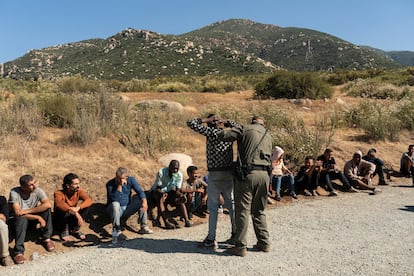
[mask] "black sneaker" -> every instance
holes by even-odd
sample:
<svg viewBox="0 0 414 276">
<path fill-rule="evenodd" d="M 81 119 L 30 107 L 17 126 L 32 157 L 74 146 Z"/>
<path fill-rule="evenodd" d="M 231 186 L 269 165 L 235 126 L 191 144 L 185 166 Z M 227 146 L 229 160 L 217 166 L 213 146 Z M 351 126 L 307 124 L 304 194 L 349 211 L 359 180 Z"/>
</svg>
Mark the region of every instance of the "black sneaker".
<svg viewBox="0 0 414 276">
<path fill-rule="evenodd" d="M 236 243 L 236 234 L 234 233 L 232 233 L 230 238 L 225 241 L 225 243 L 231 245 L 235 245 Z"/>
<path fill-rule="evenodd" d="M 206 214 L 204 212 L 197 210 L 193 212 L 193 214 L 201 218 L 206 218 Z"/>
<path fill-rule="evenodd" d="M 216 240 L 211 240 L 207 238 L 203 241 L 203 246 L 207 248 L 218 249 L 218 244 Z"/>
<path fill-rule="evenodd" d="M 380 180 L 378 184 L 379 185 L 385 185 L 383 186 L 388 185 L 385 181 L 386 180 Z"/>
<path fill-rule="evenodd" d="M 188 219 L 185 223 L 185 227 L 189 227 L 193 226 L 193 223 L 189 220 Z"/>
</svg>

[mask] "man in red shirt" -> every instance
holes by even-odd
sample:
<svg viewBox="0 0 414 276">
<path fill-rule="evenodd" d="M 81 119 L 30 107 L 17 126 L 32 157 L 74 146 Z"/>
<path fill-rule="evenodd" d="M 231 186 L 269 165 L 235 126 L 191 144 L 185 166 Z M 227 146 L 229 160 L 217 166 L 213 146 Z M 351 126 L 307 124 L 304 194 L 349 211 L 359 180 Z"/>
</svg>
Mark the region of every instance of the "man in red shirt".
<svg viewBox="0 0 414 276">
<path fill-rule="evenodd" d="M 61 239 L 64 241 L 70 240 L 69 233 L 79 239 L 83 240 L 87 237 L 80 231 L 80 228 L 84 222 L 82 215 L 86 208 L 90 207 L 93 202 L 86 192 L 86 191 L 80 188 L 80 179 L 75 173 L 69 173 L 63 178 L 62 190 L 55 191 L 54 196 L 54 206 L 55 216 L 56 230 L 60 232 Z"/>
</svg>

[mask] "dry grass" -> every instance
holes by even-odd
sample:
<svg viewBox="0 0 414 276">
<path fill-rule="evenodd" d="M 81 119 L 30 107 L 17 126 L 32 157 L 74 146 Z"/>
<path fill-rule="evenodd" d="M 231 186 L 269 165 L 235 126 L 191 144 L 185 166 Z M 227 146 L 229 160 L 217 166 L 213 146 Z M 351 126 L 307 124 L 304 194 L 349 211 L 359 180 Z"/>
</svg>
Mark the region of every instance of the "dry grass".
<svg viewBox="0 0 414 276">
<path fill-rule="evenodd" d="M 8 195 L 11 188 L 17 186 L 19 177 L 23 174 L 28 173 L 34 174 L 40 185 L 52 200 L 54 190 L 59 189 L 64 175 L 70 172 L 78 174 L 81 178 L 81 184 L 91 196 L 96 203 L 105 203 L 106 199 L 105 183 L 113 177 L 117 166 L 124 166 L 130 169 L 132 175 L 136 177 L 144 189 L 149 189 L 153 182 L 157 171 L 162 165 L 158 160 L 159 156 L 150 159 L 131 153 L 119 143 L 116 137 L 112 136 L 101 138 L 93 144 L 81 147 L 65 142 L 71 134 L 68 130 L 45 128 L 40 131 L 38 140 L 32 141 L 27 141 L 19 137 L 8 137 L 0 141 L 0 195 Z M 133 104 L 139 101 L 149 99 L 160 99 L 179 102 L 184 106 L 183 118 L 189 119 L 208 112 L 209 108 L 220 107 L 233 107 L 240 110 L 247 110 L 253 105 L 260 105 L 265 102 L 251 100 L 252 91 L 245 91 L 222 94 L 216 93 L 123 93 L 122 97 L 128 100 Z M 336 131 L 330 146 L 334 151 L 336 159 L 341 168 L 357 149 L 366 152 L 369 148 L 374 147 L 378 150 L 378 155 L 395 169 L 399 169 L 399 159 L 402 152 L 406 151 L 408 144 L 414 144 L 413 133 L 406 132 L 401 134 L 399 142 L 380 142 L 373 145 L 360 139 L 363 135 L 362 131 L 354 129 L 340 129 Z M 270 102 L 273 107 L 303 118 L 306 125 L 312 125 L 321 117 L 328 116 L 337 110 L 350 107 L 359 103 L 361 99 L 353 98 L 342 95 L 339 86 L 335 91 L 333 98 L 329 101 L 317 100 L 305 105 L 297 105 L 286 100 L 277 100 Z M 205 144 L 205 137 L 185 127 L 175 129 L 182 142 L 182 152 L 191 156 L 194 164 L 200 168 L 201 173 L 206 173 Z M 36 244 L 30 242 L 27 246 L 27 254 L 36 250 L 43 252 Z M 58 243 L 57 250 L 69 250 Z M 86 233 L 97 235 L 93 231 L 87 228 Z M 342 99 L 345 104 L 336 102 L 338 97 Z M 288 204 L 284 199 L 280 204 Z M 109 224 L 103 227 L 109 228 Z"/>
<path fill-rule="evenodd" d="M 18 184 L 18 178 L 25 173 L 31 173 L 35 175 L 41 185 L 52 198 L 54 190 L 60 187 L 63 176 L 69 172 L 74 172 L 80 176 L 83 185 L 97 202 L 105 202 L 105 182 L 112 177 L 116 168 L 121 165 L 129 168 L 132 175 L 136 176 L 143 187 L 147 189 L 152 185 L 157 171 L 162 165 L 158 160 L 159 156 L 150 159 L 131 153 L 117 141 L 115 137 L 100 138 L 96 143 L 82 147 L 74 146 L 64 142 L 70 134 L 67 130 L 46 128 L 40 131 L 37 141 L 26 141 L 18 137 L 9 137 L 1 141 L 0 188 L 0 194 L 8 195 L 9 190 Z M 156 93 L 152 92 L 142 93 L 123 93 L 122 96 L 133 103 L 148 99 L 160 99 L 180 102 L 184 107 L 184 118 L 188 119 L 199 116 L 200 112 L 208 112 L 208 107 L 233 107 L 237 109 L 247 109 L 253 105 L 259 105 L 263 102 L 251 99 L 252 91 L 225 93 L 194 93 L 190 92 L 180 93 Z M 373 145 L 360 139 L 364 133 L 354 129 L 338 129 L 335 134 L 331 146 L 334 150 L 338 162 L 341 167 L 355 150 L 359 149 L 365 152 L 372 147 L 377 148 L 379 156 L 398 169 L 400 154 L 406 150 L 408 144 L 413 143 L 412 133 L 402 133 L 399 142 L 380 142 Z M 330 101 L 316 100 L 306 105 L 298 105 L 285 100 L 276 100 L 271 102 L 272 106 L 303 118 L 306 125 L 313 125 L 320 117 L 327 116 L 336 110 L 349 107 L 359 103 L 360 99 L 342 95 L 338 86 L 333 97 Z M 176 131 L 183 143 L 183 153 L 190 155 L 193 159 L 194 164 L 200 167 L 202 173 L 206 173 L 205 146 L 205 137 L 194 132 L 187 128 L 180 129 Z M 336 100 L 339 96 L 346 104 L 339 104 Z"/>
</svg>

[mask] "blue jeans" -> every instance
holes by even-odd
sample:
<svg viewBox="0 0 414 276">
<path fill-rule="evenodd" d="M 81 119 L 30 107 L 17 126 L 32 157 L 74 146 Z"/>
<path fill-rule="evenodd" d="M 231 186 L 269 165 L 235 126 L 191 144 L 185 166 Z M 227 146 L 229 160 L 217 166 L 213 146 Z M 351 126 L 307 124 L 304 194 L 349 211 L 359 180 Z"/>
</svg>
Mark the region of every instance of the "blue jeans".
<svg viewBox="0 0 414 276">
<path fill-rule="evenodd" d="M 234 201 L 233 192 L 234 184 L 233 175 L 231 171 L 209 171 L 208 185 L 207 190 L 208 196 L 207 200 L 207 204 L 209 212 L 209 227 L 207 239 L 211 240 L 215 240 L 216 236 L 216 231 L 218 214 L 219 202 L 219 197 L 222 193 L 224 200 L 224 205 L 223 207 L 228 209 L 232 227 L 232 233 L 236 233 L 236 227 L 234 215 Z"/>
<path fill-rule="evenodd" d="M 142 204 L 141 200 L 138 196 L 134 196 L 128 205 L 122 207 L 119 202 L 114 202 L 110 203 L 107 207 L 107 211 L 112 221 L 113 229 L 120 230 L 120 222 L 121 218 L 126 221 L 130 216 L 137 212 L 138 216 L 138 222 L 141 226 L 141 229 L 147 225 L 147 212 L 141 210 L 141 204 Z"/>
<path fill-rule="evenodd" d="M 276 195 L 279 196 L 280 196 L 280 192 L 282 183 L 287 183 L 289 186 L 289 190 L 290 194 L 295 194 L 294 178 L 293 175 L 289 174 L 287 175 L 279 176 L 273 175 L 272 178 L 272 185 L 275 190 L 276 190 Z"/>
<path fill-rule="evenodd" d="M 332 184 L 331 180 L 339 179 L 342 184 L 344 189 L 346 190 L 350 189 L 351 185 L 350 185 L 348 180 L 342 172 L 338 171 L 330 171 L 326 173 L 321 173 L 321 177 L 323 182 L 324 182 L 327 187 L 327 190 L 330 192 L 334 190 Z"/>
</svg>

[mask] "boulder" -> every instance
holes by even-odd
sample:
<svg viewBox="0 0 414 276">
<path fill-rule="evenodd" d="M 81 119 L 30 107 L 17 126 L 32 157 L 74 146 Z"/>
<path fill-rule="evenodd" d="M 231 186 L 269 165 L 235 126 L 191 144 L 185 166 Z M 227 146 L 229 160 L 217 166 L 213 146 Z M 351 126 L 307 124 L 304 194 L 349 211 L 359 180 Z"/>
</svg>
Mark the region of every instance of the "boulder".
<svg viewBox="0 0 414 276">
<path fill-rule="evenodd" d="M 150 108 L 151 109 L 158 109 L 162 111 L 166 111 L 173 112 L 182 113 L 183 111 L 183 107 L 180 103 L 176 102 L 163 100 L 149 99 L 150 100 L 145 100 L 141 101 L 136 104 L 135 103 L 134 109 L 138 109 L 142 108 L 146 109 Z"/>
</svg>

